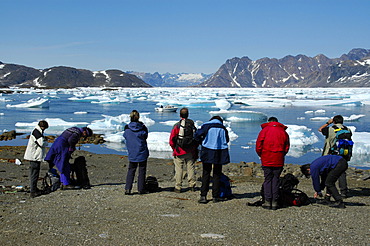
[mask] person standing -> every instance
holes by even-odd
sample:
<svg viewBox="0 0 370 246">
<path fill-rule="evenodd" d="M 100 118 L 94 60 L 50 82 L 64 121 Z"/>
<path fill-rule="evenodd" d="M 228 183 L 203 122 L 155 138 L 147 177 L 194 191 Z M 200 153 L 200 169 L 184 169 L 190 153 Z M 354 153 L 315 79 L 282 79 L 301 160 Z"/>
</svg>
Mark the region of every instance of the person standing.
<svg viewBox="0 0 370 246">
<path fill-rule="evenodd" d="M 44 159 L 46 152 L 46 148 L 48 144 L 44 136 L 44 132 L 49 126 L 45 120 L 41 120 L 31 133 L 24 155 L 24 159 L 30 162 L 29 172 L 30 184 L 30 197 L 33 198 L 41 195 L 41 191 L 37 187 L 37 183 L 39 176 L 41 163 Z"/>
<path fill-rule="evenodd" d="M 201 128 L 196 131 L 194 135 L 194 140 L 201 144 L 201 150 L 200 157 L 203 166 L 202 179 L 201 191 L 199 203 L 207 203 L 207 194 L 209 190 L 211 172 L 213 168 L 213 181 L 212 192 L 213 202 L 218 202 L 226 200 L 220 197 L 220 180 L 222 173 L 222 165 L 228 164 L 230 162 L 230 158 L 228 148 L 229 137 L 228 132 L 226 128 L 223 124 L 223 119 L 219 116 L 213 116 L 209 121 L 204 123 Z"/>
<path fill-rule="evenodd" d="M 339 193 L 338 189 L 336 188 L 335 183 L 339 178 L 348 168 L 348 164 L 346 160 L 342 156 L 336 155 L 326 155 L 320 157 L 315 160 L 310 164 L 306 164 L 301 167 L 301 171 L 307 178 L 311 175 L 313 186 L 315 191 L 314 198 L 321 197 L 323 196 L 321 191 L 324 187 L 321 185 L 324 184 L 329 193 L 334 197 L 335 201 L 334 203 L 330 203 L 329 200 L 325 199 L 320 203 L 328 206 L 336 208 L 345 208 L 345 205 L 343 201 L 342 197 Z"/>
<path fill-rule="evenodd" d="M 262 129 L 259 134 L 256 143 L 256 152 L 261 160 L 262 168 L 264 172 L 264 181 L 263 185 L 264 191 L 264 202 L 262 205 L 263 208 L 276 210 L 278 207 L 277 201 L 279 197 L 279 178 L 284 166 L 285 156 L 288 152 L 290 147 L 290 143 L 289 136 L 286 131 L 287 128 L 288 127 L 280 123 L 276 117 L 270 117 L 267 123 L 263 123 L 261 126 Z"/>
<path fill-rule="evenodd" d="M 183 167 L 186 166 L 187 170 L 187 177 L 189 189 L 194 192 L 196 187 L 195 166 L 195 162 L 198 157 L 197 148 L 198 144 L 192 139 L 196 130 L 194 123 L 191 119 L 188 119 L 189 112 L 187 108 L 182 108 L 180 111 L 180 116 L 181 120 L 174 125 L 170 135 L 169 144 L 173 150 L 173 154 L 175 170 L 175 183 L 174 192 L 181 193 L 183 174 Z"/>
<path fill-rule="evenodd" d="M 332 154 L 331 151 L 334 146 L 336 143 L 336 134 L 335 130 L 338 129 L 345 129 L 349 131 L 351 136 L 352 134 L 350 130 L 350 129 L 343 125 L 344 120 L 342 115 L 337 115 L 330 119 L 323 125 L 317 130 L 322 133 L 325 137 L 325 142 L 322 155 L 324 156 L 327 155 Z M 345 198 L 348 197 L 348 188 L 346 176 L 346 172 L 343 172 L 341 176 L 339 177 L 338 182 L 340 190 L 341 195 Z M 350 160 L 348 159 L 344 158 L 348 161 Z M 329 125 L 334 124 L 331 126 Z"/>
<path fill-rule="evenodd" d="M 55 165 L 58 169 L 60 173 L 60 180 L 62 184 L 61 189 L 73 189 L 76 187 L 71 184 L 70 174 L 71 170 L 69 161 L 71 158 L 72 153 L 76 150 L 76 145 L 79 141 L 81 137 L 85 137 L 84 138 L 92 136 L 93 132 L 90 128 L 86 127 L 81 128 L 77 127 L 72 127 L 65 130 L 55 141 L 52 145 L 46 156 L 45 160 L 49 163 L 50 168 Z"/>
<path fill-rule="evenodd" d="M 131 192 L 136 170 L 139 166 L 138 183 L 138 190 L 139 194 L 143 194 L 147 193 L 145 186 L 145 182 L 147 165 L 147 161 L 149 154 L 148 146 L 147 145 L 148 131 L 147 127 L 143 123 L 139 121 L 140 116 L 138 111 L 134 110 L 130 113 L 130 123 L 125 126 L 123 135 L 126 141 L 126 145 L 128 153 L 129 164 L 126 178 L 125 191 L 125 195 L 131 195 Z"/>
</svg>

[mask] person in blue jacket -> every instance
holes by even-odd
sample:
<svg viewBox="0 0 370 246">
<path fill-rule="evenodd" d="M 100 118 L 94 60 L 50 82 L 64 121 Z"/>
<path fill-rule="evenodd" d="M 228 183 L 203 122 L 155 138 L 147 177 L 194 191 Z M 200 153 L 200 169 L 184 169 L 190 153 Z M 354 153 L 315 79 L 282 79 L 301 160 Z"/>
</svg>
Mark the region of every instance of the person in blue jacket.
<svg viewBox="0 0 370 246">
<path fill-rule="evenodd" d="M 76 145 L 79 141 L 81 137 L 85 138 L 93 135 L 93 131 L 87 127 L 78 128 L 80 127 L 72 127 L 65 130 L 55 141 L 52 145 L 47 154 L 45 159 L 49 164 L 50 169 L 55 165 L 58 169 L 60 173 L 60 180 L 62 183 L 61 189 L 73 189 L 76 187 L 71 184 L 70 174 L 71 170 L 69 161 L 71 158 L 72 154 L 76 149 Z"/>
<path fill-rule="evenodd" d="M 129 164 L 126 178 L 125 191 L 125 195 L 131 195 L 132 188 L 135 174 L 137 167 L 139 167 L 138 182 L 138 190 L 139 194 L 144 194 L 148 192 L 145 189 L 145 181 L 147 164 L 147 160 L 149 155 L 149 151 L 147 145 L 148 129 L 143 123 L 139 121 L 140 116 L 138 111 L 133 110 L 130 115 L 131 122 L 125 126 L 123 135 L 126 141 L 126 145 L 128 153 Z"/>
<path fill-rule="evenodd" d="M 322 190 L 326 187 L 328 193 L 325 198 L 321 204 L 328 205 L 332 207 L 339 208 L 345 208 L 345 205 L 343 201 L 342 197 L 339 192 L 335 185 L 335 183 L 339 178 L 348 168 L 348 164 L 346 160 L 341 156 L 337 155 L 327 155 L 319 157 L 310 164 L 306 164 L 300 167 L 303 174 L 307 177 L 311 176 L 312 180 L 313 187 L 315 191 L 314 198 L 317 198 L 318 196 L 322 197 Z M 330 199 L 329 194 L 335 199 L 335 203 L 330 203 Z"/>
<path fill-rule="evenodd" d="M 199 203 L 207 203 L 207 194 L 209 190 L 210 177 L 213 165 L 213 181 L 212 192 L 213 202 L 219 202 L 225 200 L 220 197 L 220 178 L 222 174 L 222 165 L 227 164 L 230 162 L 228 147 L 229 137 L 228 132 L 226 128 L 223 124 L 223 119 L 219 116 L 213 116 L 209 121 L 204 123 L 201 128 L 196 131 L 194 135 L 194 140 L 201 144 L 200 158 L 202 162 L 203 166 L 201 193 Z"/>
</svg>

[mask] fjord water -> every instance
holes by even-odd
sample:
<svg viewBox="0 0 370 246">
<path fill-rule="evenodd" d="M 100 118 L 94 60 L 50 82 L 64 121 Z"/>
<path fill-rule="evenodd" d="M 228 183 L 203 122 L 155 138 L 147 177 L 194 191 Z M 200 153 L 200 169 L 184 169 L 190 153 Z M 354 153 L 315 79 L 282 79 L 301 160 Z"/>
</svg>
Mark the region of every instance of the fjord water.
<svg viewBox="0 0 370 246">
<path fill-rule="evenodd" d="M 85 122 L 90 124 L 94 121 L 104 119 L 102 115 L 115 116 L 130 113 L 134 108 L 156 123 L 148 127 L 150 132 L 162 132 L 164 136 L 171 131 L 172 126 L 164 122 L 179 120 L 179 113 L 164 113 L 154 111 L 158 103 L 169 104 L 177 103 L 179 108 L 186 106 L 190 111 L 190 118 L 200 124 L 209 120 L 211 116 L 210 111 L 217 111 L 215 100 L 224 99 L 231 103 L 229 110 L 240 110 L 261 112 L 267 115 L 277 117 L 282 124 L 289 125 L 306 126 L 319 140 L 300 146 L 292 146 L 292 150 L 286 158 L 286 163 L 304 164 L 310 162 L 321 155 L 321 151 L 324 144 L 324 138 L 317 130 L 329 118 L 337 114 L 345 116 L 358 115 L 365 115 L 358 120 L 344 123 L 348 126 L 354 126 L 357 132 L 370 132 L 369 102 L 370 98 L 370 89 L 336 89 L 336 91 L 329 89 L 213 89 L 187 88 L 153 88 L 137 89 L 127 88 L 109 92 L 112 98 L 118 95 L 129 100 L 119 103 L 92 103 L 88 100 L 73 101 L 68 99 L 78 94 L 86 96 L 93 94 L 102 97 L 108 95 L 100 89 L 81 89 L 70 90 L 28 90 L 22 93 L 4 94 L 0 97 L 0 132 L 16 129 L 15 124 L 19 122 L 31 123 L 46 118 L 58 118 L 68 122 Z M 256 138 L 260 130 L 261 121 L 242 121 L 240 119 L 227 123 L 237 138 L 231 142 L 230 147 L 231 162 L 238 162 L 243 161 L 247 162 L 254 161 L 259 163 L 259 159 L 254 150 Z M 124 143 L 114 143 L 114 148 L 108 143 L 103 145 L 87 145 L 81 148 L 98 153 L 127 154 Z M 5 105 L 25 102 L 36 97 L 49 97 L 49 108 L 10 108 Z M 356 157 L 350 162 L 351 166 L 370 168 L 370 157 L 365 148 L 361 155 Z M 27 140 L 19 136 L 16 140 L 0 142 L 0 145 L 25 145 Z M 248 106 L 240 103 L 244 99 L 259 101 L 265 100 L 261 105 Z M 163 153 L 151 150 L 151 156 L 156 157 L 171 158 L 171 152 Z M 327 106 L 327 99 L 337 103 L 347 99 L 354 101 L 345 105 Z M 299 106 L 289 103 L 289 100 L 302 102 Z M 104 134 L 112 131 L 108 129 L 98 132 Z M 282 105 L 280 100 L 287 100 L 286 104 Z M 370 144 L 364 143 L 363 146 L 370 148 Z M 326 101 L 320 106 L 320 100 Z M 28 134 L 29 128 L 23 131 Z M 84 112 L 78 115 L 74 112 Z M 300 136 L 293 134 L 292 138 Z M 308 105 L 303 105 L 306 100 Z M 321 116 L 322 120 L 316 118 Z M 161 141 L 166 142 L 167 138 Z"/>
</svg>

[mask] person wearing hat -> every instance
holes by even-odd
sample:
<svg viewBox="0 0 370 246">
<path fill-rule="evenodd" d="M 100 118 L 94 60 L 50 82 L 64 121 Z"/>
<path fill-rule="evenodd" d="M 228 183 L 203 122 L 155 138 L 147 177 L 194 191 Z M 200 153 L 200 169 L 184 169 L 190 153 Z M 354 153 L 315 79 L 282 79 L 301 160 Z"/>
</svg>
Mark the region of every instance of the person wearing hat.
<svg viewBox="0 0 370 246">
<path fill-rule="evenodd" d="M 31 133 L 26 150 L 25 149 L 24 159 L 30 162 L 29 172 L 30 184 L 30 197 L 33 198 L 37 196 L 41 195 L 41 191 L 37 187 L 37 182 L 39 177 L 41 161 L 43 161 L 46 153 L 46 147 L 48 144 L 44 136 L 44 131 L 48 128 L 48 124 L 45 120 L 41 120 Z"/>
<path fill-rule="evenodd" d="M 345 203 L 344 205 L 343 199 L 336 187 L 335 183 L 339 178 L 348 168 L 348 164 L 346 160 L 341 156 L 337 155 L 326 155 L 320 157 L 316 159 L 310 164 L 306 164 L 301 167 L 301 171 L 308 179 L 311 175 L 313 187 L 315 191 L 314 198 L 322 197 L 322 191 L 326 186 L 326 188 L 335 200 L 334 204 L 330 202 L 330 196 L 325 195 L 324 200 L 320 201 L 320 204 L 327 205 L 331 207 L 338 208 L 345 208 Z"/>
<path fill-rule="evenodd" d="M 140 115 L 138 111 L 134 110 L 130 114 L 130 123 L 125 126 L 123 135 L 126 141 L 126 145 L 128 153 L 129 164 L 126 178 L 125 191 L 125 195 L 132 195 L 131 189 L 132 190 L 134 178 L 137 167 L 139 167 L 138 182 L 137 180 L 139 194 L 143 194 L 147 193 L 145 186 L 145 182 L 147 165 L 147 161 L 149 154 L 148 145 L 147 147 L 148 130 L 143 122 L 139 121 Z"/>
<path fill-rule="evenodd" d="M 67 129 L 55 140 L 46 156 L 45 160 L 49 163 L 50 168 L 55 165 L 58 169 L 60 173 L 60 180 L 62 184 L 61 189 L 74 189 L 75 187 L 71 185 L 71 181 L 70 177 L 71 169 L 69 161 L 71 158 L 72 153 L 76 150 L 76 145 L 79 141 L 81 137 L 89 137 L 93 135 L 93 131 L 90 128 L 86 127 L 81 128 L 77 127 L 72 127 Z"/>
</svg>

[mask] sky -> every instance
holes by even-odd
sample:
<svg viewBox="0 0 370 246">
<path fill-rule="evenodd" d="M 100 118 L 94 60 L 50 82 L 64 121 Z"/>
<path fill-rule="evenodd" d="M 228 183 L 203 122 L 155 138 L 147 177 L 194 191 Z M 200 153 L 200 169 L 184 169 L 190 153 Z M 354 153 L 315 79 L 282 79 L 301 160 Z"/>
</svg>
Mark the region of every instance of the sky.
<svg viewBox="0 0 370 246">
<path fill-rule="evenodd" d="M 215 73 L 228 59 L 246 56 L 253 60 L 267 57 L 280 59 L 288 55 L 302 54 L 312 57 L 322 53 L 330 58 L 339 57 L 354 48 L 370 48 L 370 0 L 103 0 L 0 0 L 0 61 L 4 63 L 18 64 L 41 69 L 57 66 L 66 66 L 97 71 L 110 69 L 154 73 Z"/>
</svg>

